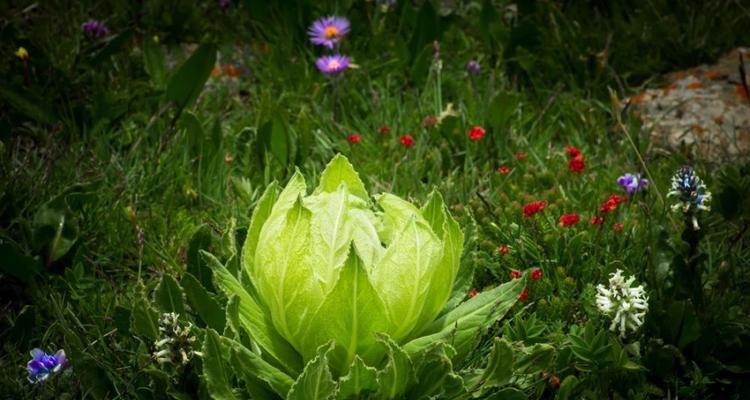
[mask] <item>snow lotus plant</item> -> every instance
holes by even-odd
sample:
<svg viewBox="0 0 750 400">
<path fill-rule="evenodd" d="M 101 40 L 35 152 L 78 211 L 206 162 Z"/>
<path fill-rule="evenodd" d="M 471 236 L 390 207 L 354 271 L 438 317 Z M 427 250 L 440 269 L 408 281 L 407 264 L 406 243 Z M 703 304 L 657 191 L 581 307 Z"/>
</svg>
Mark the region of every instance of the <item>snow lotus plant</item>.
<svg viewBox="0 0 750 400">
<path fill-rule="evenodd" d="M 523 280 L 515 280 L 466 300 L 472 274 L 467 263 L 460 264 L 465 237 L 437 192 L 433 192 L 422 209 L 390 193 L 371 198 L 349 161 L 339 154 L 323 170 L 317 187 L 309 194 L 303 176 L 297 170 L 283 190 L 271 183 L 254 208 L 238 268 L 230 268 L 208 253 L 202 253 L 213 270 L 215 284 L 227 295 L 227 327 L 221 336 L 209 328 L 204 339 L 204 376 L 209 390 L 214 398 L 233 398 L 240 388 L 259 398 L 321 399 L 338 398 L 419 398 L 431 396 L 468 396 L 485 386 L 497 368 L 492 365 L 463 374 L 453 368 L 473 351 L 482 332 L 506 313 L 520 295 Z"/>
</svg>

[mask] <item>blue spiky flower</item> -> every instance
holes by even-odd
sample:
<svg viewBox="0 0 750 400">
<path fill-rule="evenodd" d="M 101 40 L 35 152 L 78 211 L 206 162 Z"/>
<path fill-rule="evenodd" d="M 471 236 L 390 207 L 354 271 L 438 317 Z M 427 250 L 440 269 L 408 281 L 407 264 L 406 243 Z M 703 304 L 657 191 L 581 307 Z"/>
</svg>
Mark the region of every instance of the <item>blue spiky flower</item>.
<svg viewBox="0 0 750 400">
<path fill-rule="evenodd" d="M 695 230 L 699 229 L 697 220 L 693 214 L 694 211 L 710 211 L 710 206 L 711 194 L 701 179 L 690 166 L 682 166 L 672 178 L 671 185 L 671 189 L 666 196 L 671 197 L 676 197 L 677 201 L 672 207 L 673 210 L 692 215 L 692 222 Z"/>
</svg>

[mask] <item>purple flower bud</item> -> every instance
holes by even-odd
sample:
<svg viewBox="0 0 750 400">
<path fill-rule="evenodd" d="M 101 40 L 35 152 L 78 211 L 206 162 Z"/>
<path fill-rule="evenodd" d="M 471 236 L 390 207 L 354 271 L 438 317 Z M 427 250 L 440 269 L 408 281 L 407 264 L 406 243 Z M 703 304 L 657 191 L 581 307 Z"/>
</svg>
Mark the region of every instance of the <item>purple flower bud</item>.
<svg viewBox="0 0 750 400">
<path fill-rule="evenodd" d="M 103 23 L 95 19 L 91 19 L 86 22 L 82 24 L 82 29 L 84 33 L 92 37 L 96 38 L 107 35 L 111 32 Z"/>
<path fill-rule="evenodd" d="M 479 63 L 475 60 L 471 60 L 466 64 L 465 68 L 466 72 L 473 75 L 479 75 L 481 71 L 481 68 Z"/>
</svg>

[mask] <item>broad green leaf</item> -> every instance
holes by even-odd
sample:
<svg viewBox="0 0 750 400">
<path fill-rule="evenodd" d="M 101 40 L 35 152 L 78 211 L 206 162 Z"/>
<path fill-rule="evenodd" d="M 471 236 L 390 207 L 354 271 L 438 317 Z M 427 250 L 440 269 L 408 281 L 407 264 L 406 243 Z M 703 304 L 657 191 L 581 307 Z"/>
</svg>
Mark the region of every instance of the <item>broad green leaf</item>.
<svg viewBox="0 0 750 400">
<path fill-rule="evenodd" d="M 302 348 L 314 348 L 329 340 L 334 340 L 336 347 L 330 356 L 332 369 L 337 372 L 344 373 L 354 360 L 355 355 L 359 355 L 365 363 L 372 365 L 381 360 L 383 355 L 383 348 L 376 343 L 375 332 L 386 332 L 389 326 L 383 303 L 369 281 L 368 275 L 354 247 L 352 247 L 336 284 L 302 335 Z"/>
<path fill-rule="evenodd" d="M 262 359 L 260 356 L 254 353 L 239 343 L 230 339 L 224 338 L 223 341 L 232 351 L 241 367 L 236 373 L 244 379 L 253 378 L 259 379 L 268 384 L 271 389 L 282 397 L 288 393 L 294 381 L 291 377 Z"/>
<path fill-rule="evenodd" d="M 421 216 L 420 210 L 412 204 L 394 195 L 387 193 L 374 196 L 377 202 L 383 210 L 381 231 L 379 233 L 382 240 L 388 246 L 402 229 L 412 216 L 418 215 L 420 220 L 424 220 Z"/>
<path fill-rule="evenodd" d="M 181 285 L 185 293 L 187 299 L 191 307 L 206 324 L 207 326 L 219 331 L 223 331 L 225 324 L 225 312 L 218 303 L 193 275 L 189 273 L 185 273 L 181 280 Z"/>
<path fill-rule="evenodd" d="M 199 47 L 179 68 L 169 80 L 167 85 L 166 96 L 167 100 L 175 102 L 179 108 L 183 108 L 187 107 L 196 100 L 202 90 L 205 83 L 208 78 L 216 60 L 216 49 L 213 45 L 207 44 Z"/>
<path fill-rule="evenodd" d="M 203 376 L 212 399 L 227 400 L 236 398 L 231 389 L 229 381 L 229 374 L 226 369 L 227 363 L 223 356 L 221 338 L 215 330 L 207 328 L 203 346 Z"/>
<path fill-rule="evenodd" d="M 56 261 L 64 256 L 72 247 L 76 242 L 78 238 L 78 229 L 76 225 L 70 221 L 63 208 L 56 204 L 58 200 L 55 198 L 41 207 L 35 214 L 32 222 L 33 232 L 33 238 L 35 246 L 41 250 L 43 248 L 46 252 L 46 259 L 48 263 Z"/>
<path fill-rule="evenodd" d="M 574 375 L 571 375 L 564 378 L 559 388 L 557 398 L 559 400 L 568 400 L 571 396 L 573 392 L 576 388 L 578 386 L 579 382 L 578 378 Z"/>
<path fill-rule="evenodd" d="M 474 275 L 474 270 L 475 260 L 473 259 L 476 240 L 476 223 L 472 217 L 465 228 L 466 235 L 462 254 L 459 258 L 459 267 L 454 282 L 451 296 L 443 309 L 439 315 L 443 315 L 448 312 L 456 308 L 459 304 L 465 300 L 472 287 Z"/>
<path fill-rule="evenodd" d="M 300 196 L 306 196 L 306 185 L 304 177 L 298 169 L 295 169 L 295 172 L 292 176 L 287 184 L 278 196 L 276 201 L 273 205 L 271 214 L 268 218 L 269 220 L 273 216 L 285 215 L 294 204 Z"/>
<path fill-rule="evenodd" d="M 553 360 L 555 351 L 553 346 L 545 343 L 539 343 L 527 348 L 522 349 L 514 365 L 516 371 L 530 374 L 535 372 L 549 370 Z"/>
<path fill-rule="evenodd" d="M 448 345 L 442 342 L 436 342 L 428 349 L 414 362 L 417 380 L 415 384 L 411 385 L 405 397 L 411 399 L 420 399 L 443 395 L 445 382 L 453 372 L 453 366 L 451 359 L 454 354 L 454 350 Z"/>
<path fill-rule="evenodd" d="M 513 374 L 514 354 L 513 350 L 509 343 L 504 339 L 496 337 L 493 340 L 493 347 L 490 354 L 487 366 L 484 371 L 481 379 L 484 383 L 484 387 L 499 387 L 504 385 L 509 382 Z"/>
<path fill-rule="evenodd" d="M 513 280 L 493 289 L 483 292 L 461 304 L 457 308 L 434 321 L 428 328 L 423 331 L 423 336 L 406 343 L 402 348 L 410 354 L 414 354 L 426 349 L 433 341 L 445 341 L 457 350 L 457 360 L 463 359 L 470 351 L 477 337 L 486 330 L 488 326 L 504 316 L 517 300 L 523 288 L 523 280 Z"/>
<path fill-rule="evenodd" d="M 439 263 L 431 277 L 429 284 L 430 295 L 424 301 L 423 309 L 417 323 L 417 327 L 424 327 L 434 320 L 443 308 L 451 295 L 454 283 L 454 279 L 460 266 L 460 258 L 463 247 L 463 235 L 458 224 L 448 213 L 443 202 L 442 196 L 438 192 L 433 192 L 425 206 L 422 210 L 422 214 L 437 234 L 442 240 L 442 252 Z M 418 330 L 414 334 L 419 334 Z M 439 225 L 439 229 L 435 228 Z"/>
<path fill-rule="evenodd" d="M 144 68 L 146 72 L 151 78 L 156 88 L 161 90 L 164 86 L 166 81 L 166 69 L 164 56 L 157 44 L 153 38 L 145 38 L 142 42 L 142 46 L 144 58 Z"/>
<path fill-rule="evenodd" d="M 184 306 L 182 290 L 178 284 L 170 274 L 163 275 L 159 285 L 157 286 L 155 294 L 155 300 L 162 312 L 173 312 L 179 314 L 184 315 Z"/>
<path fill-rule="evenodd" d="M 365 200 L 369 199 L 368 193 L 358 174 L 354 169 L 352 165 L 344 155 L 337 154 L 327 165 L 321 175 L 318 187 L 315 189 L 314 194 L 326 192 L 333 193 L 337 192 L 341 183 L 345 184 L 349 192 Z"/>
<path fill-rule="evenodd" d="M 411 360 L 408 354 L 389 337 L 386 335 L 378 335 L 378 341 L 385 347 L 387 360 L 384 368 L 378 371 L 377 378 L 379 388 L 378 397 L 383 398 L 392 399 L 403 393 L 407 387 L 413 380 L 414 373 Z"/>
<path fill-rule="evenodd" d="M 256 250 L 261 229 L 271 213 L 274 204 L 278 198 L 279 194 L 279 185 L 274 181 L 266 189 L 253 210 L 245 241 L 242 252 L 242 262 L 246 271 L 252 275 L 254 257 Z"/>
<path fill-rule="evenodd" d="M 255 301 L 236 278 L 210 253 L 202 252 L 201 254 L 213 271 L 215 284 L 229 297 L 236 296 L 239 301 L 238 308 L 240 324 L 258 345 L 290 373 L 299 373 L 302 369 L 302 360 L 288 342 L 277 333 L 269 316 L 268 311 Z"/>
<path fill-rule="evenodd" d="M 290 389 L 287 396 L 287 400 L 324 400 L 332 398 L 335 392 L 336 386 L 329 368 L 328 363 L 329 353 L 333 350 L 334 346 L 333 341 L 319 347 L 316 356 L 306 364 L 304 369 Z"/>
<path fill-rule="evenodd" d="M 140 300 L 133 308 L 131 317 L 132 319 L 131 324 L 132 330 L 135 334 L 143 336 L 154 341 L 158 339 L 159 334 L 158 327 L 158 317 L 156 313 L 145 300 Z"/>
<path fill-rule="evenodd" d="M 311 244 L 310 222 L 312 213 L 302 205 L 302 198 L 298 197 L 286 215 L 276 213 L 277 209 L 287 190 L 285 189 L 266 224 L 262 230 L 256 255 L 256 265 L 253 282 L 261 298 L 270 310 L 273 322 L 278 332 L 298 350 L 307 360 L 314 355 L 314 349 L 306 349 L 299 344 L 303 338 L 300 334 L 309 322 L 309 316 L 314 314 L 323 302 L 326 294 L 313 272 L 313 267 L 308 261 L 308 255 Z"/>
<path fill-rule="evenodd" d="M 359 397 L 378 390 L 377 375 L 377 369 L 367 366 L 359 356 L 356 355 L 347 375 L 343 376 L 339 381 L 336 399 L 342 400 Z"/>
<path fill-rule="evenodd" d="M 412 331 L 421 329 L 417 324 L 426 302 L 432 296 L 446 296 L 442 291 L 451 289 L 429 287 L 434 273 L 439 273 L 440 260 L 442 253 L 441 243 L 421 216 L 412 215 L 386 250 L 378 264 L 371 273 L 372 283 L 385 305 L 391 325 L 397 328 L 392 334 L 395 341 L 399 341 L 408 336 Z"/>
<path fill-rule="evenodd" d="M 188 273 L 192 274 L 200 283 L 204 287 L 210 291 L 214 289 L 212 281 L 210 268 L 206 266 L 205 261 L 200 258 L 200 250 L 207 250 L 211 247 L 213 240 L 210 227 L 206 225 L 201 225 L 195 232 L 188 242 L 186 268 Z"/>
</svg>

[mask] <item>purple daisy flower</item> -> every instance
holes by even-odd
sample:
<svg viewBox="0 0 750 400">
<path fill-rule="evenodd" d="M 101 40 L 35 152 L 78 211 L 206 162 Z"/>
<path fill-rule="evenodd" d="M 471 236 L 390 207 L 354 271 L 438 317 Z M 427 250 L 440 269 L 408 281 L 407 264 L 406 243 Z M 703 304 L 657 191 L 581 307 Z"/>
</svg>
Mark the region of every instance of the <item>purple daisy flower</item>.
<svg viewBox="0 0 750 400">
<path fill-rule="evenodd" d="M 617 183 L 625 189 L 629 194 L 633 194 L 639 191 L 648 187 L 649 183 L 647 179 L 641 177 L 641 175 L 637 173 L 635 174 L 626 173 L 625 175 L 621 176 L 617 179 Z"/>
<path fill-rule="evenodd" d="M 348 32 L 350 28 L 350 23 L 346 18 L 334 16 L 327 17 L 324 17 L 314 22 L 309 28 L 308 33 L 313 44 L 327 47 L 330 49 L 344 37 Z"/>
<path fill-rule="evenodd" d="M 110 31 L 103 22 L 93 19 L 91 19 L 86 22 L 82 24 L 82 29 L 84 33 L 92 37 L 99 37 L 107 35 L 111 32 Z"/>
<path fill-rule="evenodd" d="M 465 69 L 469 74 L 475 75 L 479 75 L 481 71 L 481 68 L 479 63 L 475 60 L 471 60 L 466 64 Z"/>
<path fill-rule="evenodd" d="M 27 379 L 32 383 L 45 382 L 51 374 L 59 372 L 62 369 L 67 365 L 67 359 L 64 350 L 59 350 L 54 354 L 51 355 L 38 348 L 34 348 L 30 353 L 32 358 L 27 364 L 27 369 L 29 372 L 29 376 Z"/>
<path fill-rule="evenodd" d="M 323 73 L 328 74 L 336 74 L 340 72 L 349 67 L 350 61 L 348 57 L 340 55 L 332 55 L 330 56 L 323 56 L 317 59 L 316 64 L 317 68 Z"/>
</svg>

